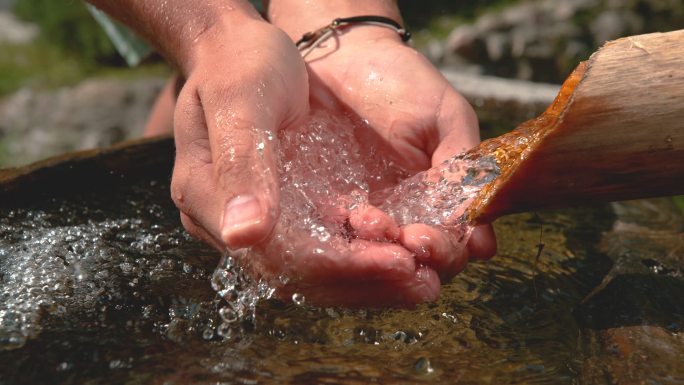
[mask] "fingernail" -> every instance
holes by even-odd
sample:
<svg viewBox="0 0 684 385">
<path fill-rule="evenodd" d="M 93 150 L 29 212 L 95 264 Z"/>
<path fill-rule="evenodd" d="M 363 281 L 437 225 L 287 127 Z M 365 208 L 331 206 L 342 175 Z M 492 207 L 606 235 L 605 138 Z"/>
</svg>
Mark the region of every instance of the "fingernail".
<svg viewBox="0 0 684 385">
<path fill-rule="evenodd" d="M 239 195 L 228 202 L 224 215 L 222 230 L 224 234 L 229 233 L 234 229 L 238 227 L 243 227 L 247 225 L 259 222 L 261 220 L 262 212 L 261 206 L 258 200 L 253 195 Z"/>
</svg>

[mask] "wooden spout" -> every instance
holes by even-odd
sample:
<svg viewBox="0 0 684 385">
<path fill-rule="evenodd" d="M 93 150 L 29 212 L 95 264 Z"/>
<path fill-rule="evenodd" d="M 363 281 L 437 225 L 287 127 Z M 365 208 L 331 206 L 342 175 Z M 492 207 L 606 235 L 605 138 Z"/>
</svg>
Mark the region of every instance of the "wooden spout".
<svg viewBox="0 0 684 385">
<path fill-rule="evenodd" d="M 540 117 L 524 123 L 511 133 L 483 142 L 474 152 L 495 154 L 501 175 L 480 192 L 470 210 L 470 218 L 477 223 L 484 223 L 509 213 L 591 203 L 669 195 L 684 194 L 684 30 L 665 33 L 657 33 L 623 38 L 606 44 L 578 67 L 565 83 L 555 101 Z"/>
</svg>

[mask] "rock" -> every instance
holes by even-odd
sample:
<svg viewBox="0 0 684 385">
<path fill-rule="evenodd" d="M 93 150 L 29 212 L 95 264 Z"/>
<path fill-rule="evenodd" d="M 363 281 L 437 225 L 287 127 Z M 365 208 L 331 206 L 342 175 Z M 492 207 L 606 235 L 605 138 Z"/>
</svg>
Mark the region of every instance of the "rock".
<svg viewBox="0 0 684 385">
<path fill-rule="evenodd" d="M 520 80 L 499 78 L 479 75 L 474 73 L 452 68 L 442 68 L 441 71 L 450 82 L 473 106 L 479 118 L 481 128 L 485 136 L 497 135 L 510 130 L 520 123 L 538 116 L 550 105 L 556 96 L 560 87 L 556 85 L 535 83 Z"/>
<path fill-rule="evenodd" d="M 17 44 L 26 44 L 31 42 L 37 37 L 39 30 L 36 25 L 29 23 L 22 22 L 16 19 L 12 13 L 0 10 L 0 43 Z"/>
<path fill-rule="evenodd" d="M 664 384 L 680 384 L 684 374 L 684 367 L 681 363 L 684 355 L 684 275 L 684 217 L 669 198 L 614 203 L 613 207 L 618 218 L 610 232 L 604 233 L 600 250 L 614 260 L 614 265 L 603 281 L 574 311 L 579 324 L 583 326 L 582 337 L 593 350 L 582 366 L 582 383 L 641 384 L 653 383 Z"/>
<path fill-rule="evenodd" d="M 446 42 L 447 50 L 452 52 L 461 57 L 468 60 L 476 61 L 485 56 L 486 52 L 486 48 L 484 42 L 479 39 L 479 31 L 474 26 L 468 25 L 464 25 L 453 30 L 450 34 Z"/>
<path fill-rule="evenodd" d="M 603 12 L 592 22 L 589 24 L 589 28 L 592 33 L 597 44 L 602 44 L 606 41 L 615 39 L 624 36 L 636 34 L 643 30 L 644 21 L 640 17 L 630 10 L 615 10 L 611 9 Z"/>
<path fill-rule="evenodd" d="M 24 88 L 0 103 L 0 139 L 4 152 L 1 166 L 5 167 L 27 163 L 64 152 L 110 145 L 115 142 L 140 136 L 152 105 L 164 83 L 164 78 L 137 79 L 124 81 L 112 78 L 89 79 L 74 87 L 66 87 L 51 91 L 39 91 L 29 88 Z"/>
<path fill-rule="evenodd" d="M 588 333 L 592 339 L 599 341 L 606 349 L 586 360 L 583 366 L 580 383 L 592 384 L 603 383 L 622 385 L 639 384 L 681 384 L 681 380 L 684 376 L 684 367 L 681 363 L 684 356 L 684 335 L 659 326 L 645 325 L 634 325 Z"/>
<path fill-rule="evenodd" d="M 561 2 L 554 0 L 520 2 L 507 8 L 483 15 L 472 24 L 462 25 L 453 30 L 448 38 L 443 62 L 457 63 L 449 56 L 457 56 L 461 59 L 480 66 L 485 74 L 490 75 L 519 78 L 539 82 L 561 83 L 579 61 L 587 59 L 590 54 L 606 41 L 625 36 L 651 32 L 678 29 L 684 25 L 684 3 L 679 0 L 569 0 Z"/>
</svg>

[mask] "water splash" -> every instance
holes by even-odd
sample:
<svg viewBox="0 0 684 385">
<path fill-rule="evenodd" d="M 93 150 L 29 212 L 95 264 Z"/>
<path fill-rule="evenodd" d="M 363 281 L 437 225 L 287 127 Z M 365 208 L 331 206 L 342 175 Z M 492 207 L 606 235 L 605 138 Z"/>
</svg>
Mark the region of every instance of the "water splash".
<svg viewBox="0 0 684 385">
<path fill-rule="evenodd" d="M 150 201 L 132 200 L 115 209 L 116 215 L 107 214 L 93 205 L 85 205 L 76 198 L 73 202 L 56 200 L 44 203 L 48 208 L 21 208 L 1 211 L 0 220 L 0 351 L 21 348 L 28 340 L 39 336 L 47 319 L 63 317 L 74 311 L 83 311 L 101 323 L 106 323 L 109 312 L 122 310 L 113 308 L 138 301 L 144 307 L 140 310 L 144 319 L 159 320 L 156 329 L 163 333 L 175 331 L 168 325 L 182 323 L 181 318 L 202 324 L 210 322 L 203 307 L 210 308 L 210 300 L 204 305 L 173 303 L 168 307 L 147 304 L 145 287 L 160 284 L 179 275 L 205 281 L 209 278 L 206 271 L 176 256 L 191 239 L 177 224 L 176 215 L 169 216 L 167 206 L 154 203 L 167 195 L 168 187 L 152 182 L 139 188 Z M 156 317 L 167 312 L 169 317 Z"/>
<path fill-rule="evenodd" d="M 491 156 L 482 156 L 477 153 L 465 153 L 444 161 L 442 164 L 403 181 L 397 187 L 374 194 L 373 200 L 382 202 L 379 206 L 393 217 L 397 223 L 402 225 L 414 223 L 420 223 L 445 227 L 455 227 L 468 225 L 467 208 L 482 188 L 498 176 L 499 169 L 495 158 Z"/>
<path fill-rule="evenodd" d="M 253 310 L 259 298 L 268 298 L 277 290 L 285 286 L 288 280 L 300 278 L 300 266 L 292 261 L 305 255 L 314 261 L 324 256 L 328 258 L 342 258 L 348 252 L 350 243 L 356 236 L 348 221 L 351 211 L 372 205 L 382 209 L 400 225 L 422 223 L 435 226 L 460 235 L 457 239 L 465 246 L 471 229 L 464 211 L 481 188 L 495 178 L 499 171 L 494 157 L 479 155 L 475 153 L 461 154 L 436 167 L 408 178 L 409 174 L 385 156 L 383 151 L 359 139 L 371 128 L 362 122 L 356 122 L 346 117 L 318 111 L 313 113 L 306 125 L 279 132 L 278 140 L 281 210 L 279 220 L 272 235 L 261 245 L 234 253 L 224 258 L 214 274 L 215 288 L 239 317 L 254 316 Z M 255 273 L 261 279 L 250 281 L 250 273 Z"/>
</svg>

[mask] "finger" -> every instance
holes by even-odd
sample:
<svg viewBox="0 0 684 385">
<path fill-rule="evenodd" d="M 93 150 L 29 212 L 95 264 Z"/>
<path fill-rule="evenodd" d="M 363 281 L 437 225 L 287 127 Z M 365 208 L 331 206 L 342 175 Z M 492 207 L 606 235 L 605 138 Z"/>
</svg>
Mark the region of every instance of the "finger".
<svg viewBox="0 0 684 385">
<path fill-rule="evenodd" d="M 229 247 L 236 248 L 248 246 L 261 240 L 271 231 L 278 213 L 278 185 L 276 169 L 274 140 L 275 134 L 273 122 L 262 121 L 250 115 L 252 111 L 244 112 L 249 106 L 233 106 L 242 113 L 240 117 L 232 116 L 223 117 L 223 114 L 233 114 L 237 112 L 227 112 L 220 109 L 206 111 L 208 116 L 216 117 L 216 124 L 209 123 L 209 134 L 212 151 L 212 160 L 214 164 L 214 176 L 218 183 L 218 187 L 225 197 L 226 201 L 223 211 L 221 230 L 221 238 Z"/>
<path fill-rule="evenodd" d="M 337 238 L 323 242 L 314 240 L 305 234 L 302 238 L 296 240 L 296 247 L 285 243 L 276 245 L 272 244 L 264 248 L 259 248 L 258 253 L 267 258 L 259 258 L 262 270 L 266 270 L 266 274 L 276 277 L 280 274 L 284 274 L 295 281 L 310 284 L 328 284 L 351 281 L 358 282 L 368 282 L 382 280 L 405 280 L 412 276 L 416 268 L 413 253 L 400 245 L 383 242 L 375 242 L 359 239 L 350 240 Z M 295 238 L 295 235 L 288 235 L 289 238 Z"/>
<path fill-rule="evenodd" d="M 393 241 L 398 239 L 400 234 L 400 228 L 392 218 L 380 209 L 370 205 L 364 205 L 351 211 L 349 218 L 350 224 L 354 230 L 354 234 L 360 238 L 373 241 Z"/>
<path fill-rule="evenodd" d="M 207 131 L 202 106 L 194 90 L 185 86 L 181 91 L 174 114 L 174 123 L 176 154 L 171 186 L 171 192 L 172 198 L 182 214 L 182 221 L 187 230 L 192 234 L 201 238 L 219 241 L 219 249 L 225 249 L 220 233 L 222 197 L 218 194 L 215 181 L 213 177 L 213 167 Z M 203 236 L 198 229 L 202 229 Z"/>
<path fill-rule="evenodd" d="M 411 252 L 405 248 L 395 244 L 380 242 L 373 242 L 360 239 L 354 239 L 347 245 L 348 249 L 341 252 L 320 254 L 315 252 L 300 260 L 299 271 L 305 282 L 322 282 L 349 281 L 402 280 L 410 277 L 415 270 L 415 261 Z"/>
<path fill-rule="evenodd" d="M 410 307 L 423 302 L 434 301 L 439 297 L 440 289 L 440 281 L 437 273 L 429 267 L 423 266 L 416 269 L 408 279 L 397 280 L 365 282 L 351 281 L 320 285 L 297 287 L 287 287 L 279 289 L 277 295 L 285 301 L 290 301 L 294 293 L 302 294 L 305 299 L 305 303 L 320 306 L 341 306 L 350 308 L 369 307 Z"/>
<path fill-rule="evenodd" d="M 182 224 L 187 231 L 194 237 L 201 241 L 210 245 L 218 250 L 222 250 L 225 248 L 220 241 L 213 237 L 200 226 L 191 218 L 185 214 L 181 213 L 180 215 Z"/>
<path fill-rule="evenodd" d="M 436 134 L 439 136 L 438 145 L 432 154 L 432 165 L 433 167 L 475 146 L 480 142 L 479 129 L 477 118 L 473 109 L 467 101 L 452 87 L 448 86 L 443 95 L 438 117 Z"/>
<path fill-rule="evenodd" d="M 217 182 L 217 189 L 224 199 L 220 229 L 222 241 L 232 249 L 249 246 L 261 241 L 269 234 L 275 224 L 279 209 L 279 179 L 276 166 L 276 147 L 277 129 L 283 124 L 292 123 L 280 121 L 271 106 L 280 106 L 287 101 L 274 101 L 264 80 L 258 78 L 253 80 L 246 79 L 228 84 L 212 85 L 200 90 L 200 95 L 204 109 L 209 135 L 214 173 L 214 178 Z"/>
<path fill-rule="evenodd" d="M 497 246 L 494 231 L 492 225 L 486 224 L 488 225 L 480 225 L 474 228 L 467 245 L 469 255 L 471 260 L 487 260 L 492 258 L 497 252 Z"/>
<path fill-rule="evenodd" d="M 411 224 L 402 228 L 401 234 L 399 240 L 402 245 L 415 254 L 417 262 L 429 266 L 435 270 L 446 279 L 458 273 L 464 269 L 468 261 L 467 248 L 464 239 L 458 238 L 453 234 L 431 226 L 423 224 Z"/>
</svg>

